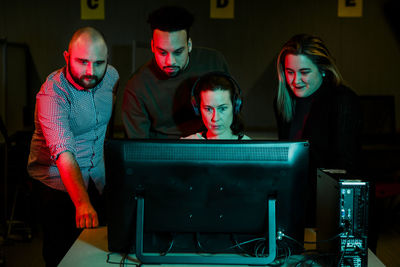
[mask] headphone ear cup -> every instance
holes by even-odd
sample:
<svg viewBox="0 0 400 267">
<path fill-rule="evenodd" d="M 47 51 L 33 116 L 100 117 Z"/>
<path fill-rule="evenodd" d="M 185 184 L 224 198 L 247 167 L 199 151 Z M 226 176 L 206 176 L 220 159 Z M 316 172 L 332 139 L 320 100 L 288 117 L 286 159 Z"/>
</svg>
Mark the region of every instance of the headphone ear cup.
<svg viewBox="0 0 400 267">
<path fill-rule="evenodd" d="M 197 90 L 197 85 L 201 79 L 201 75 L 194 83 L 191 90 L 191 102 L 194 112 L 196 116 L 200 116 L 200 112 L 199 107 L 196 100 L 195 94 L 196 88 Z"/>
<path fill-rule="evenodd" d="M 214 71 L 202 75 L 202 76 L 198 77 L 197 79 L 194 83 L 191 90 L 191 102 L 194 112 L 197 116 L 201 115 L 199 106 L 198 105 L 195 95 L 197 90 L 197 87 L 201 80 L 211 75 L 215 75 L 222 76 L 230 80 L 233 85 L 235 89 L 234 97 L 233 102 L 234 108 L 233 106 L 233 111 L 236 115 L 240 113 L 242 104 L 241 93 L 242 93 L 240 88 L 236 80 L 229 74 L 224 72 L 218 71 Z"/>
<path fill-rule="evenodd" d="M 200 113 L 199 108 L 197 104 L 196 100 L 194 96 L 191 97 L 191 102 L 195 115 L 200 116 Z"/>
<path fill-rule="evenodd" d="M 241 109 L 242 102 L 241 98 L 237 95 L 235 95 L 234 104 L 235 104 L 234 109 L 234 111 L 235 115 L 239 114 Z"/>
</svg>

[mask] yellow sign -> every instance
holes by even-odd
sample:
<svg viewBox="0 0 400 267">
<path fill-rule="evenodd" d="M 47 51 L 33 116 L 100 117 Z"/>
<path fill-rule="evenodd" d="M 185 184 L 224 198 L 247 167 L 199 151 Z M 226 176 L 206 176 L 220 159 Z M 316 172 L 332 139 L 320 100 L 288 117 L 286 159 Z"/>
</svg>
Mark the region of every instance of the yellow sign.
<svg viewBox="0 0 400 267">
<path fill-rule="evenodd" d="M 362 10 L 363 0 L 338 0 L 338 17 L 362 17 Z"/>
<path fill-rule="evenodd" d="M 105 0 L 81 0 L 81 19 L 84 20 L 104 20 L 105 14 L 104 16 L 105 12 L 104 4 Z"/>
<path fill-rule="evenodd" d="M 234 17 L 234 0 L 210 0 L 210 18 L 225 19 L 233 19 Z"/>
</svg>

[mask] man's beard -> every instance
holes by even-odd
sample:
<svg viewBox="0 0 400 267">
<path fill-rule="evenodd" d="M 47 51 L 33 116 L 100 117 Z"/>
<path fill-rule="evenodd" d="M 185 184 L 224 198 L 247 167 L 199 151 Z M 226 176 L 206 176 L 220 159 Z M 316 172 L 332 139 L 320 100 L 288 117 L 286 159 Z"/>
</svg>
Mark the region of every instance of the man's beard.
<svg viewBox="0 0 400 267">
<path fill-rule="evenodd" d="M 103 79 L 107 69 L 107 66 L 102 77 L 100 79 L 98 76 L 94 75 L 83 75 L 79 77 L 75 76 L 72 72 L 70 68 L 70 64 L 68 64 L 68 71 L 71 77 L 74 81 L 77 84 L 85 89 L 91 89 L 97 86 L 102 80 Z M 85 79 L 90 79 L 95 82 L 93 82 L 89 84 L 88 85 L 86 81 L 85 83 Z"/>
<path fill-rule="evenodd" d="M 162 69 L 163 73 L 169 77 L 172 78 L 177 76 L 185 70 L 189 63 L 190 57 L 190 52 L 187 59 L 187 60 L 184 66 L 183 67 L 179 66 L 164 66 Z M 167 68 L 168 69 L 170 68 L 174 69 L 174 72 L 170 73 L 171 72 L 167 72 Z"/>
<path fill-rule="evenodd" d="M 181 71 L 182 69 L 178 66 L 172 66 L 174 67 L 169 66 L 168 67 L 164 67 L 163 70 L 163 71 L 166 75 L 170 77 L 174 77 L 178 75 Z M 174 69 L 174 72 L 170 73 L 172 72 L 167 72 L 167 69 Z"/>
</svg>

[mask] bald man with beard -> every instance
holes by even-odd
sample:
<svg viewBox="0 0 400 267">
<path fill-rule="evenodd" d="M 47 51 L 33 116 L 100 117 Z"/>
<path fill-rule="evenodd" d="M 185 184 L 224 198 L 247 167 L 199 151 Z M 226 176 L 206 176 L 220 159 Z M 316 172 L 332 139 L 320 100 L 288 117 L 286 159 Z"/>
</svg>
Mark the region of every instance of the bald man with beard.
<svg viewBox="0 0 400 267">
<path fill-rule="evenodd" d="M 29 175 L 36 180 L 35 189 L 39 197 L 43 230 L 43 256 L 47 266 L 57 266 L 70 247 L 78 236 L 82 228 L 89 228 L 98 227 L 102 219 L 101 212 L 104 207 L 103 192 L 105 181 L 105 174 L 103 153 L 105 136 L 108 123 L 110 119 L 119 77 L 117 70 L 107 63 L 108 50 L 103 35 L 96 29 L 89 27 L 77 30 L 73 35 L 69 44 L 68 51 L 64 51 L 64 56 L 66 63 L 64 67 L 51 73 L 47 78 L 36 97 L 35 119 L 35 130 L 32 138 L 28 166 Z"/>
</svg>

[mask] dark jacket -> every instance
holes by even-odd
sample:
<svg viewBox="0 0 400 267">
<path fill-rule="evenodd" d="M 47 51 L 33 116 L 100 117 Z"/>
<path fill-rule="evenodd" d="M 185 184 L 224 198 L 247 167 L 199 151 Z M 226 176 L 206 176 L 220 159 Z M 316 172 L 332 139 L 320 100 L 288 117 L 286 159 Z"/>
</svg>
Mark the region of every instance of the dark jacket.
<svg viewBox="0 0 400 267">
<path fill-rule="evenodd" d="M 314 94 L 307 120 L 305 121 L 301 138 L 310 142 L 310 162 L 312 167 L 323 168 L 336 168 L 354 171 L 357 165 L 358 156 L 360 148 L 360 136 L 362 128 L 362 116 L 360 104 L 358 96 L 349 88 L 345 86 L 328 86 L 324 84 Z M 283 140 L 290 140 L 290 128 L 293 122 L 285 122 L 278 112 L 275 104 L 275 110 L 278 126 L 279 138 Z"/>
</svg>

